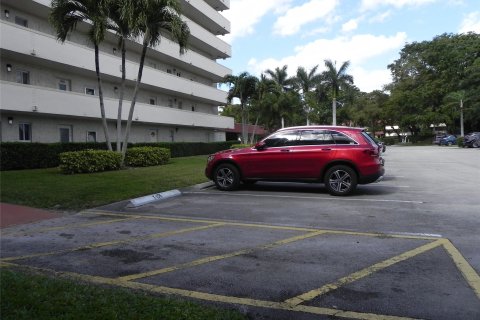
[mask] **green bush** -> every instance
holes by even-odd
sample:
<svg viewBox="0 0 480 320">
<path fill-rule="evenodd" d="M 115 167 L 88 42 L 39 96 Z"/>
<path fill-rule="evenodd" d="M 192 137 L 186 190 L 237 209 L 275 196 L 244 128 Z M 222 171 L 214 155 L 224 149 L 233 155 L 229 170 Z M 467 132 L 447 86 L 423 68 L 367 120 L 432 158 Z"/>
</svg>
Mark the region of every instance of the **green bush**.
<svg viewBox="0 0 480 320">
<path fill-rule="evenodd" d="M 249 144 L 234 144 L 229 147 L 232 149 L 244 148 L 251 147 L 251 145 Z"/>
<path fill-rule="evenodd" d="M 60 153 L 71 151 L 79 151 L 89 149 L 102 150 L 106 150 L 107 146 L 104 142 L 96 143 L 31 143 L 9 142 L 2 142 L 0 145 L 0 170 L 9 170 L 28 169 L 58 167 L 60 163 L 59 156 Z M 128 144 L 128 148 L 145 146 L 165 148 L 169 149 L 172 158 L 181 157 L 212 154 L 218 151 L 229 149 L 232 144 L 236 143 L 236 141 L 226 141 L 222 142 L 203 143 L 201 142 L 174 142 L 144 143 Z"/>
<path fill-rule="evenodd" d="M 59 156 L 60 164 L 60 168 L 63 172 L 68 174 L 79 173 L 89 173 L 105 171 L 116 170 L 120 169 L 121 159 L 121 154 L 113 151 L 101 150 L 83 150 L 81 151 L 73 151 L 61 153 Z"/>
<path fill-rule="evenodd" d="M 166 148 L 154 147 L 146 147 L 136 147 L 127 149 L 125 160 L 125 164 L 128 166 L 139 167 L 143 167 L 160 165 L 168 163 L 171 157 L 170 150 Z"/>
<path fill-rule="evenodd" d="M 457 142 L 456 140 L 458 146 L 460 147 L 464 147 L 464 137 L 461 137 L 461 136 L 457 138 Z"/>
<path fill-rule="evenodd" d="M 398 138 L 396 137 L 384 137 L 383 139 L 382 137 L 382 141 L 387 145 L 393 145 L 397 143 L 398 142 Z"/>
</svg>

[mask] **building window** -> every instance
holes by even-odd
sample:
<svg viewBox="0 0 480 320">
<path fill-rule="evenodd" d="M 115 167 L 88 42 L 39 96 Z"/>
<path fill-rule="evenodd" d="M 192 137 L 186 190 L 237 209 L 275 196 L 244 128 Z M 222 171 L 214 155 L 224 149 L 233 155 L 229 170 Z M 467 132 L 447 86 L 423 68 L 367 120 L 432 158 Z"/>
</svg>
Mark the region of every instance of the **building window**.
<svg viewBox="0 0 480 320">
<path fill-rule="evenodd" d="M 31 124 L 29 123 L 20 123 L 19 126 L 19 140 L 22 141 L 31 141 Z"/>
<path fill-rule="evenodd" d="M 94 142 L 92 143 L 96 142 L 96 132 L 94 131 L 87 131 L 87 133 L 86 138 L 87 142 Z"/>
<path fill-rule="evenodd" d="M 191 111 L 195 111 L 195 105 L 192 105 L 191 107 Z"/>
<path fill-rule="evenodd" d="M 66 143 L 71 142 L 71 127 L 69 126 L 63 126 L 59 128 L 60 143 Z"/>
<path fill-rule="evenodd" d="M 156 98 L 154 97 L 150 97 L 149 100 L 150 105 L 156 105 Z"/>
<path fill-rule="evenodd" d="M 168 107 L 173 107 L 173 99 L 168 99 Z"/>
<path fill-rule="evenodd" d="M 178 101 L 177 106 L 178 104 L 178 109 L 183 109 L 183 101 Z"/>
<path fill-rule="evenodd" d="M 70 80 L 64 79 L 59 79 L 58 85 L 58 89 L 60 90 L 67 91 L 71 91 L 71 89 Z"/>
<path fill-rule="evenodd" d="M 95 89 L 93 88 L 86 87 L 85 90 L 85 94 L 90 95 L 95 95 Z"/>
<path fill-rule="evenodd" d="M 15 18 L 15 22 L 16 24 L 24 27 L 28 27 L 28 20 L 24 18 L 17 16 Z"/>
<path fill-rule="evenodd" d="M 172 74 L 172 70 L 171 69 L 167 69 L 167 73 Z"/>
<path fill-rule="evenodd" d="M 30 73 L 27 71 L 18 70 L 16 76 L 16 82 L 19 83 L 26 84 L 30 84 Z"/>
</svg>

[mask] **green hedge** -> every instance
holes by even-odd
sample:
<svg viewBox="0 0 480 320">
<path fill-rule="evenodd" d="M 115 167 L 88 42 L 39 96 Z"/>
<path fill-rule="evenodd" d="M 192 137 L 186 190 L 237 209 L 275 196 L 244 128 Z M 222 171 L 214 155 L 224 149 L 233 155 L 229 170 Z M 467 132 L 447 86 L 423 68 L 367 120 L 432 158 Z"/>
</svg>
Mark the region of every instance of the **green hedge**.
<svg viewBox="0 0 480 320">
<path fill-rule="evenodd" d="M 166 148 L 154 147 L 150 147 L 146 146 L 144 147 L 136 147 L 127 149 L 125 160 L 125 164 L 128 166 L 137 167 L 143 167 L 160 165 L 168 163 L 170 159 L 170 150 Z"/>
<path fill-rule="evenodd" d="M 121 153 L 105 150 L 83 150 L 81 151 L 73 151 L 61 153 L 59 156 L 60 164 L 60 168 L 63 172 L 68 174 L 81 173 L 89 173 L 114 170 L 120 169 L 121 165 Z"/>
<path fill-rule="evenodd" d="M 2 142 L 0 145 L 0 170 L 7 170 L 30 169 L 55 167 L 59 166 L 59 154 L 64 152 L 75 151 L 79 151 L 88 149 L 99 150 L 107 150 L 105 143 L 25 143 L 15 142 Z M 234 141 L 226 141 L 224 142 L 203 143 L 199 142 L 146 143 L 128 144 L 129 148 L 145 146 L 165 148 L 170 150 L 172 158 L 179 157 L 209 154 L 222 150 L 229 149 L 232 144 L 237 143 Z"/>
</svg>

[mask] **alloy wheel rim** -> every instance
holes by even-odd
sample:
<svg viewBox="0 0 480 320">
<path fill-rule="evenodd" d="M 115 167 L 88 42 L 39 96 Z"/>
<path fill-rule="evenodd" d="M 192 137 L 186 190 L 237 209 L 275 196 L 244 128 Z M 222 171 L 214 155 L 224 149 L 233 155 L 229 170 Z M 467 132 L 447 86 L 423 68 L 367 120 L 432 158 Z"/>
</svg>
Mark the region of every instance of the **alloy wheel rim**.
<svg viewBox="0 0 480 320">
<path fill-rule="evenodd" d="M 217 181 L 220 186 L 224 187 L 228 187 L 232 185 L 234 181 L 234 174 L 231 169 L 225 168 L 221 168 L 223 169 L 218 170 L 217 175 Z"/>
<path fill-rule="evenodd" d="M 329 182 L 330 187 L 335 191 L 341 193 L 346 191 L 350 189 L 351 185 L 351 177 L 349 173 L 343 170 L 336 170 L 330 175 Z"/>
</svg>

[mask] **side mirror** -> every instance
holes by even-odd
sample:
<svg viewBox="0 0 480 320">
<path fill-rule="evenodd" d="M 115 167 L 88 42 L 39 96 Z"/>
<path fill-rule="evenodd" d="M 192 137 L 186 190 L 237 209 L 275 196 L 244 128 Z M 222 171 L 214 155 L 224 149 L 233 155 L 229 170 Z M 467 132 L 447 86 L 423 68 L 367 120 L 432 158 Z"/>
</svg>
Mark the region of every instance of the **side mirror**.
<svg viewBox="0 0 480 320">
<path fill-rule="evenodd" d="M 259 151 L 266 149 L 266 147 L 267 147 L 265 142 L 263 141 L 261 141 L 257 143 L 254 148 Z"/>
</svg>

